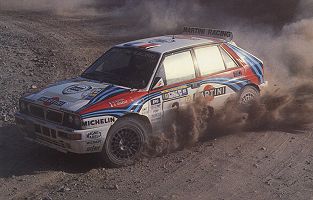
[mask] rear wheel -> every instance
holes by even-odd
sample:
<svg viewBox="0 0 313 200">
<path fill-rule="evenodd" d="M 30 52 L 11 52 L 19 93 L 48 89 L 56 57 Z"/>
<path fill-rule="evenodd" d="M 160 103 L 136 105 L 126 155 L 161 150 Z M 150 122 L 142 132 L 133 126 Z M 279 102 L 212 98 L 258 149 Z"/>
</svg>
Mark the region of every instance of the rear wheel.
<svg viewBox="0 0 313 200">
<path fill-rule="evenodd" d="M 244 108 L 248 108 L 252 103 L 257 101 L 259 99 L 260 95 L 260 93 L 258 89 L 252 86 L 247 86 L 243 88 L 239 96 L 239 103 L 240 107 Z"/>
<path fill-rule="evenodd" d="M 126 117 L 117 121 L 111 128 L 108 133 L 102 152 L 104 156 L 106 161 L 110 165 L 116 167 L 120 166 L 124 166 L 134 164 L 137 159 L 141 156 L 147 137 L 148 127 L 146 123 L 138 117 Z"/>
</svg>

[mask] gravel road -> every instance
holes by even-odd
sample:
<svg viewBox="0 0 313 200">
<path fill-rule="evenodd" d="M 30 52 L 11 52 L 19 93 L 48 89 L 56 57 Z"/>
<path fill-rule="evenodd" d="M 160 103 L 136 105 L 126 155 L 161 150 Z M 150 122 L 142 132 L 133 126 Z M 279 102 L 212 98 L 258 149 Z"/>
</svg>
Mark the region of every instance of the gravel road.
<svg viewBox="0 0 313 200">
<path fill-rule="evenodd" d="M 97 160 L 95 155 L 66 155 L 26 141 L 21 138 L 15 125 L 13 115 L 16 110 L 18 98 L 23 94 L 43 87 L 58 80 L 76 76 L 88 65 L 104 51 L 114 44 L 132 39 L 139 36 L 125 33 L 115 34 L 120 30 L 131 30 L 131 26 L 115 17 L 103 16 L 91 16 L 87 17 L 71 16 L 56 16 L 38 12 L 8 12 L 0 11 L 0 18 L 0 199 L 185 199 L 230 199 L 234 200 L 251 199 L 313 199 L 313 127 L 297 133 L 291 133 L 275 131 L 249 132 L 224 136 L 208 141 L 199 143 L 194 146 L 161 157 L 149 158 L 143 158 L 137 165 L 121 168 L 107 168 Z"/>
</svg>

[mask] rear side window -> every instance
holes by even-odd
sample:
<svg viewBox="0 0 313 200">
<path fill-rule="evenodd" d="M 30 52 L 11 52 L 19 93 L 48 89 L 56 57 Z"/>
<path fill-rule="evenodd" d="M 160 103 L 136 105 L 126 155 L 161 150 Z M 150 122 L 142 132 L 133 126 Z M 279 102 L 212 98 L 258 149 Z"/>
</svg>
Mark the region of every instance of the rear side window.
<svg viewBox="0 0 313 200">
<path fill-rule="evenodd" d="M 167 86 L 168 85 L 176 83 L 177 83 L 195 78 L 195 72 L 193 60 L 190 51 L 186 51 L 186 52 L 179 53 L 165 57 L 165 58 L 161 67 L 159 71 L 158 76 L 165 78 Z"/>
<path fill-rule="evenodd" d="M 211 46 L 209 47 L 203 47 L 194 49 L 198 64 L 201 75 L 206 75 L 214 73 L 225 70 L 225 66 L 219 49 L 217 46 Z"/>
<path fill-rule="evenodd" d="M 221 48 L 221 53 L 225 63 L 226 68 L 233 68 L 238 67 L 238 66 L 230 56 L 225 50 Z"/>
</svg>

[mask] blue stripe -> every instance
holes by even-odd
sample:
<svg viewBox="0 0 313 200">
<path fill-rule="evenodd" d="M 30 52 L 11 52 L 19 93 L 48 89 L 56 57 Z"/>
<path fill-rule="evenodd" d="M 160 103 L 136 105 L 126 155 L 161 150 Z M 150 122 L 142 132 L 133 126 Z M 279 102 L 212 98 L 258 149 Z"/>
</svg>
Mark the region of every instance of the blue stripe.
<svg viewBox="0 0 313 200">
<path fill-rule="evenodd" d="M 222 78 L 213 78 L 211 79 L 205 80 L 202 82 L 215 81 L 220 81 L 222 84 L 225 83 L 226 80 L 227 83 L 236 84 L 240 87 L 242 87 L 242 86 L 241 82 L 244 82 L 242 81 L 238 82 L 237 80 L 240 80 L 238 79 Z"/>
<path fill-rule="evenodd" d="M 261 60 L 256 59 L 256 57 L 255 57 L 243 50 L 242 50 L 235 46 L 232 46 L 239 51 L 244 55 L 247 57 L 256 64 L 258 72 L 260 73 L 258 74 L 262 74 L 262 65 L 260 61 Z"/>
<path fill-rule="evenodd" d="M 237 49 L 233 46 L 229 45 L 230 48 L 237 54 L 248 64 L 252 67 L 253 72 L 257 75 L 259 80 L 261 79 L 258 69 L 256 67 L 256 63 L 252 60 L 251 60 L 250 56 L 247 56 L 243 54 L 243 52 Z"/>
<path fill-rule="evenodd" d="M 98 99 L 101 98 L 101 97 L 109 92 L 110 92 L 115 89 L 115 87 L 111 85 L 112 86 L 108 86 L 111 87 L 107 89 L 98 95 L 92 100 L 89 102 L 92 103 L 97 102 Z"/>
<path fill-rule="evenodd" d="M 260 82 L 263 82 L 263 76 L 261 71 L 260 73 L 260 67 L 259 69 L 260 65 L 258 61 L 257 63 L 254 58 L 252 56 L 245 53 L 241 50 L 236 48 L 233 46 L 229 44 L 228 46 L 237 54 L 248 64 L 251 66 L 252 70 L 254 73 L 258 78 Z"/>
<path fill-rule="evenodd" d="M 161 94 L 157 93 L 152 93 L 154 94 L 150 94 L 142 99 L 139 100 L 130 105 L 128 108 L 124 109 L 118 109 L 104 110 L 96 111 L 82 115 L 84 117 L 92 116 L 98 114 L 108 113 L 113 112 L 111 113 L 118 112 L 126 112 L 130 111 L 133 107 L 140 106 L 135 104 L 138 104 L 142 102 L 140 101 L 146 101 L 159 95 Z"/>
<path fill-rule="evenodd" d="M 115 112 L 111 113 L 100 113 L 92 115 L 86 116 L 82 116 L 82 119 L 93 118 L 93 117 L 108 116 L 116 116 L 120 117 L 126 114 L 124 113 L 126 112 L 121 113 Z"/>
<path fill-rule="evenodd" d="M 229 83 L 236 84 L 237 84 L 241 87 L 242 86 L 241 82 L 243 82 L 247 80 L 239 79 L 223 78 L 210 78 L 212 79 L 203 80 L 206 81 L 220 81 L 221 83 L 225 83 L 225 81 Z M 238 81 L 239 80 L 241 81 Z"/>
<path fill-rule="evenodd" d="M 241 79 L 243 78 L 236 79 L 220 78 L 216 78 L 214 79 L 208 79 L 211 80 L 218 80 L 227 81 L 227 83 L 237 84 L 240 88 L 240 89 L 245 86 L 245 85 L 249 83 L 249 80 Z"/>
<path fill-rule="evenodd" d="M 150 97 L 145 99 L 144 101 L 140 102 L 139 106 L 138 104 L 137 107 L 138 108 L 135 108 L 134 112 L 139 112 L 145 103 L 150 100 L 156 97 L 162 95 L 160 93 L 156 93 L 155 95 L 150 96 Z"/>
<path fill-rule="evenodd" d="M 97 102 L 94 103 L 96 103 L 103 100 L 109 96 L 114 95 L 112 94 L 116 94 L 120 92 L 124 92 L 126 90 L 124 89 L 118 89 L 116 90 L 115 90 L 106 94 L 102 96 L 100 96 L 102 97 L 98 99 Z"/>
<path fill-rule="evenodd" d="M 153 93 L 143 97 L 143 98 L 138 100 L 131 105 L 128 109 L 128 110 L 132 110 L 134 107 L 139 106 L 145 103 L 153 98 L 157 97 L 158 96 L 162 94 L 159 92 L 155 93 Z M 138 110 L 137 107 L 136 109 Z"/>
<path fill-rule="evenodd" d="M 263 82 L 263 79 L 262 66 L 259 62 L 259 61 L 255 59 L 256 58 L 248 54 L 242 50 L 239 49 L 235 47 L 233 48 L 237 49 L 238 55 L 239 53 L 242 57 L 246 58 L 245 61 L 250 63 L 248 64 L 252 67 L 256 74 L 258 74 L 258 75 L 260 82 Z"/>
<path fill-rule="evenodd" d="M 110 114 L 114 113 L 117 114 L 121 114 L 121 115 L 125 113 L 127 111 L 123 110 L 100 110 L 102 111 L 98 111 L 82 115 L 82 118 L 89 118 L 97 116 L 102 116 L 104 114 Z"/>
<path fill-rule="evenodd" d="M 215 83 L 229 86 L 232 89 L 236 91 L 236 90 L 240 90 L 241 88 L 241 86 L 239 85 L 236 84 L 238 83 L 231 83 L 231 80 L 229 79 L 220 78 L 216 78 L 214 79 L 210 79 L 201 81 L 202 84 L 209 83 Z M 224 81 L 228 81 L 228 83 L 226 82 Z"/>
<path fill-rule="evenodd" d="M 236 91 L 240 90 L 240 87 L 236 85 L 223 83 L 223 85 L 225 85 L 229 87 L 233 90 Z M 206 83 L 211 83 L 222 84 L 222 83 L 218 81 L 215 81 L 211 80 L 213 81 L 209 81 Z"/>
</svg>

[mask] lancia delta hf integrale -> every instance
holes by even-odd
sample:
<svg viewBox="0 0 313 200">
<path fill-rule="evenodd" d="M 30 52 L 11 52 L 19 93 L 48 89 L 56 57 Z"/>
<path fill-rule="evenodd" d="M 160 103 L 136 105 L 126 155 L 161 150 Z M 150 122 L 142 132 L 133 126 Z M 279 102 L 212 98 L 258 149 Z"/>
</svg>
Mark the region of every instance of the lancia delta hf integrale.
<svg viewBox="0 0 313 200">
<path fill-rule="evenodd" d="M 150 133 L 154 132 L 161 127 L 171 110 L 187 105 L 200 96 L 207 99 L 209 105 L 215 108 L 222 106 L 230 95 L 238 95 L 239 103 L 244 104 L 257 97 L 265 83 L 264 77 L 263 62 L 259 59 L 236 45 L 232 40 L 232 32 L 201 28 L 185 27 L 183 35 L 162 36 L 138 40 L 117 45 L 106 52 L 78 77 L 53 84 L 38 92 L 22 97 L 19 102 L 19 111 L 16 115 L 16 122 L 27 139 L 63 152 L 84 153 L 92 153 L 99 152 L 107 162 L 115 166 L 132 164 L 141 153 Z"/>
</svg>

